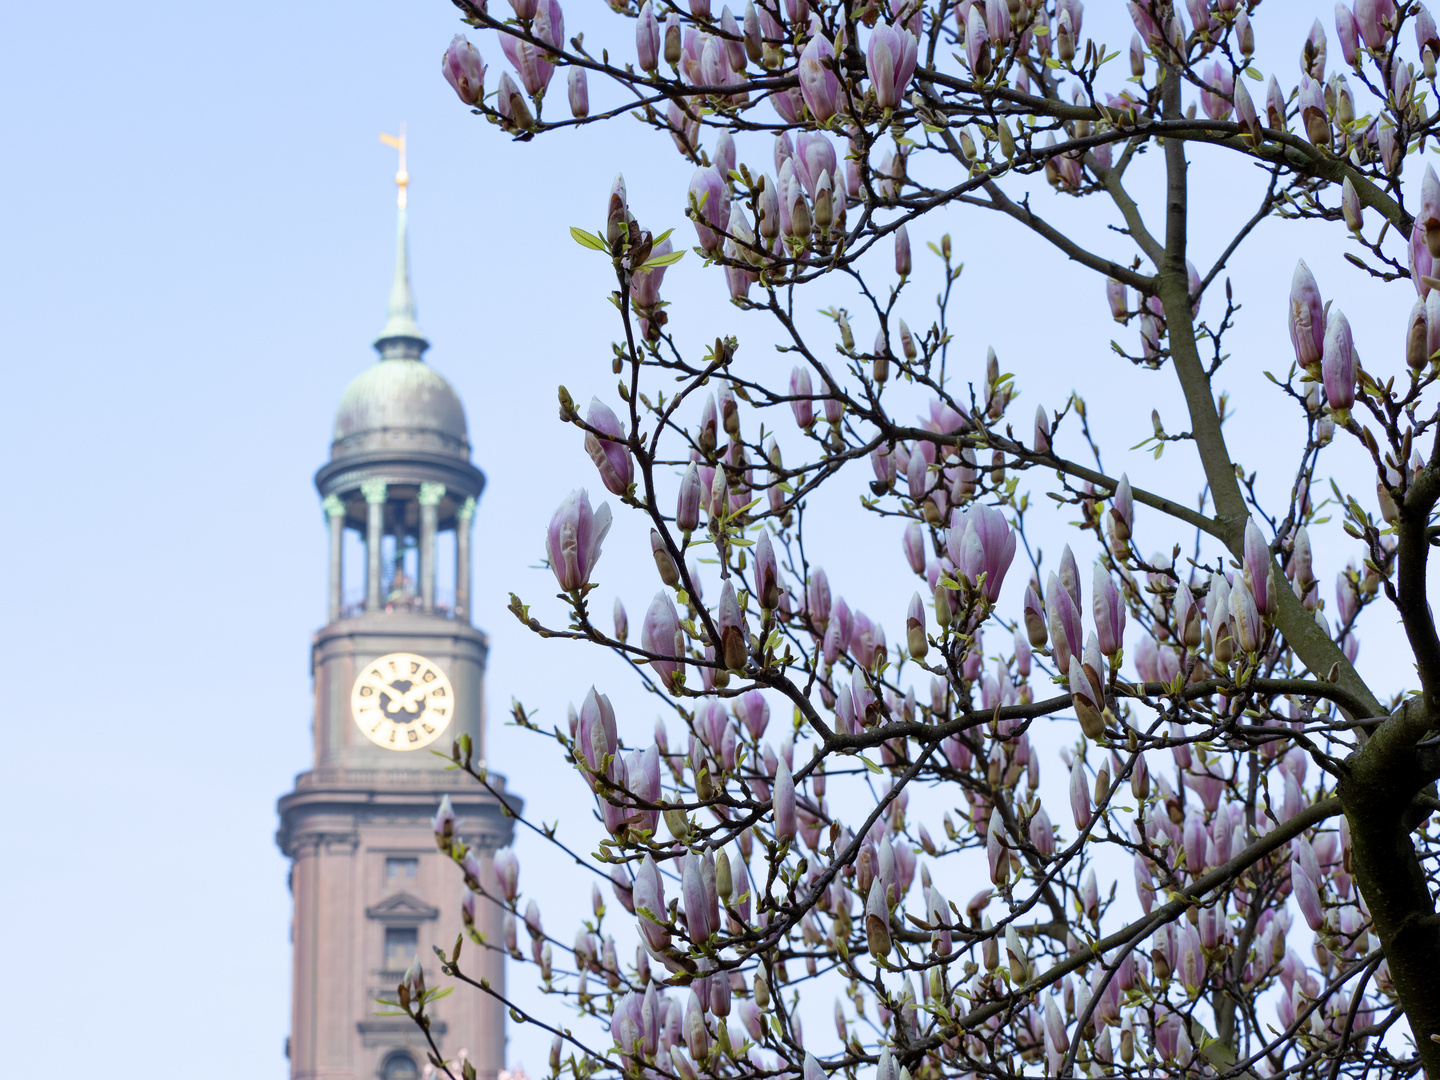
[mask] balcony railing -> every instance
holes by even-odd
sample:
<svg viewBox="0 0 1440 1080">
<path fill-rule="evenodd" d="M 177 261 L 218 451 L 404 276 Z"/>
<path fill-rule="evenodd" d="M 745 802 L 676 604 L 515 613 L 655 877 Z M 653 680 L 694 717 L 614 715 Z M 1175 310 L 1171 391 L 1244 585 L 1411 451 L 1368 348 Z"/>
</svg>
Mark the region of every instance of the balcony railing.
<svg viewBox="0 0 1440 1080">
<path fill-rule="evenodd" d="M 391 590 L 382 594 L 380 610 L 384 612 L 423 612 L 421 598 L 416 594 L 407 590 Z M 347 592 L 342 602 L 340 614 L 342 618 L 356 617 L 366 611 L 364 588 L 357 590 Z M 447 618 L 455 618 L 455 598 L 453 590 L 437 589 L 433 614 Z"/>
</svg>

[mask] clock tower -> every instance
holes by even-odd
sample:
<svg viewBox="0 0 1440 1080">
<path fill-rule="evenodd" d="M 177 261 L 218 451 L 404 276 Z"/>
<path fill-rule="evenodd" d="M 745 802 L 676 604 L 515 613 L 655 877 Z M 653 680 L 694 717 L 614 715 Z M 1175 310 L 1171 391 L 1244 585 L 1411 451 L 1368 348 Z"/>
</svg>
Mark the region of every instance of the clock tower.
<svg viewBox="0 0 1440 1080">
<path fill-rule="evenodd" d="M 511 821 L 502 813 L 503 778 L 489 773 L 494 795 L 442 760 L 461 733 L 471 736 L 476 761 L 485 759 L 484 687 L 488 639 L 470 623 L 471 525 L 486 477 L 471 461 L 464 408 L 448 382 L 422 359 L 429 344 L 417 324 L 408 267 L 404 138 L 384 138 L 400 150 L 397 251 L 387 322 L 375 342 L 379 360 L 355 378 L 341 397 L 328 461 L 315 476 L 329 532 L 328 618 L 312 640 L 314 763 L 279 802 L 278 843 L 291 862 L 293 968 L 292 1028 L 287 1044 L 292 1080 L 415 1080 L 426 1072 L 427 1045 L 409 1018 L 377 1016 L 377 997 L 391 997 L 412 957 L 419 955 L 428 987 L 444 984 L 432 946 L 450 949 L 461 930 L 462 873 L 436 846 L 430 821 L 443 795 L 449 795 L 459 819 L 458 836 L 480 852 L 487 871 L 494 851 L 511 841 Z M 464 987 L 433 1005 L 432 1032 L 446 1059 L 465 1051 L 481 1077 L 494 1080 L 504 1063 L 504 1011 L 498 1000 L 480 991 Z M 471 970 L 503 990 L 503 954 L 465 944 Z M 501 911 L 484 901 L 476 906 L 476 927 L 491 943 L 501 941 Z"/>
</svg>

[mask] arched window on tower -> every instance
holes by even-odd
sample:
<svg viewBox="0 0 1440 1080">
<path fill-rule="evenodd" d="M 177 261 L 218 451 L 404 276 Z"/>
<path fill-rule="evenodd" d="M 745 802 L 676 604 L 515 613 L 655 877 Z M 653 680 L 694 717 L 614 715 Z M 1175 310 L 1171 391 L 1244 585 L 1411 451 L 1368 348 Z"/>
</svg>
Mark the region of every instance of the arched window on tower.
<svg viewBox="0 0 1440 1080">
<path fill-rule="evenodd" d="M 400 1050 L 392 1053 L 384 1059 L 380 1074 L 381 1080 L 418 1080 L 419 1070 L 414 1058 L 406 1051 Z"/>
</svg>

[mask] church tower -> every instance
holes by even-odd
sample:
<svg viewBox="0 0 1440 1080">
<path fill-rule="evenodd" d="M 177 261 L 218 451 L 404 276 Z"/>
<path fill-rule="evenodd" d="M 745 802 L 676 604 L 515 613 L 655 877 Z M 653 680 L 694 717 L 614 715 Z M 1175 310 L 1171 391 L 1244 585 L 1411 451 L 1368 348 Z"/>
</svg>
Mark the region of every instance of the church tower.
<svg viewBox="0 0 1440 1080">
<path fill-rule="evenodd" d="M 279 845 L 291 862 L 293 969 L 292 1030 L 287 1044 L 292 1080 L 415 1080 L 427 1070 L 425 1037 L 407 1017 L 377 1017 L 379 996 L 391 998 L 413 956 L 419 955 L 428 987 L 444 984 L 432 946 L 450 949 L 461 930 L 462 873 L 435 844 L 430 821 L 443 795 L 449 795 L 460 821 L 457 834 L 489 863 L 494 851 L 510 842 L 511 827 L 498 798 L 430 751 L 448 754 L 455 738 L 468 733 L 478 762 L 486 757 L 483 697 L 488 639 L 470 623 L 471 524 L 486 477 L 471 463 L 465 412 L 450 384 L 422 359 L 429 344 L 417 324 L 408 266 L 404 138 L 383 138 L 400 150 L 397 250 L 387 321 L 374 344 L 380 358 L 346 388 L 336 416 L 329 460 L 314 477 L 329 528 L 328 619 L 312 640 L 314 764 L 280 801 Z M 493 1080 L 504 1063 L 504 1010 L 493 997 L 464 985 L 433 1005 L 432 1031 L 446 1059 L 464 1049 L 481 1077 Z M 503 954 L 466 943 L 461 965 L 503 990 Z M 477 928 L 493 943 L 501 941 L 501 912 L 491 903 L 476 905 Z M 503 793 L 503 779 L 491 772 L 491 785 Z"/>
</svg>

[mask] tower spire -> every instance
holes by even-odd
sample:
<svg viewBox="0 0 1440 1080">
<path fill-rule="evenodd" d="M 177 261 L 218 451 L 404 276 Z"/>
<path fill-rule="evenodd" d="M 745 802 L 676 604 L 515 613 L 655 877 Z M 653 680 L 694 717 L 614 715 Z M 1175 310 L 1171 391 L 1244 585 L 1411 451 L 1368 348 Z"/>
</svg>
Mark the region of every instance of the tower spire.
<svg viewBox="0 0 1440 1080">
<path fill-rule="evenodd" d="M 395 181 L 397 186 L 397 240 L 394 276 L 387 309 L 387 322 L 374 343 L 383 358 L 408 358 L 419 359 L 429 344 L 415 321 L 415 305 L 410 279 L 408 256 L 407 193 L 409 178 L 406 166 L 406 137 L 403 124 L 398 137 L 382 133 L 379 140 L 398 151 L 399 159 Z"/>
</svg>

